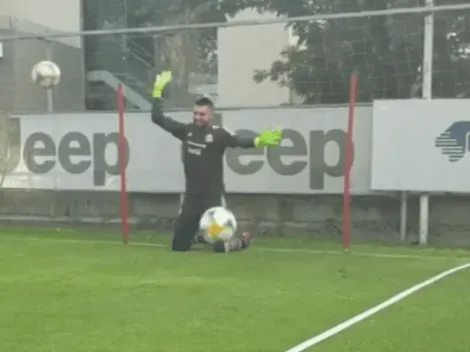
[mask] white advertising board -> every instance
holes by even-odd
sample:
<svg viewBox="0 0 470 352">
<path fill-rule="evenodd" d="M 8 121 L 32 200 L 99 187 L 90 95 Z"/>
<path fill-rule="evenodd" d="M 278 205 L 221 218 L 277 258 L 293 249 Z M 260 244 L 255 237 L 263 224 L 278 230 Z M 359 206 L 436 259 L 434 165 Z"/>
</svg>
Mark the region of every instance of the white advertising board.
<svg viewBox="0 0 470 352">
<path fill-rule="evenodd" d="M 343 179 L 346 142 L 347 108 L 332 108 L 328 109 L 298 109 L 242 110 L 222 113 L 223 126 L 238 133 L 253 133 L 280 126 L 284 129 L 285 138 L 280 149 L 260 150 L 229 150 L 226 155 L 225 179 L 227 191 L 239 193 L 266 193 L 311 194 L 320 193 L 339 194 L 343 192 Z M 116 191 L 120 188 L 119 168 L 117 161 L 118 123 L 116 114 L 90 114 L 28 115 L 13 118 L 10 153 L 8 162 L 0 166 L 7 173 L 2 187 L 37 189 Z M 173 137 L 153 124 L 148 113 L 128 113 L 126 117 L 126 134 L 129 158 L 127 166 L 127 184 L 129 192 L 171 193 L 184 191 L 183 170 L 180 157 L 180 143 Z M 358 108 L 354 137 L 355 157 L 353 171 L 352 188 L 354 193 L 364 194 L 370 191 L 371 108 Z M 191 114 L 187 112 L 169 114 L 179 121 L 189 121 Z"/>
<path fill-rule="evenodd" d="M 118 162 L 118 119 L 116 114 L 59 114 L 57 115 L 29 115 L 16 117 L 12 120 L 17 126 L 11 133 L 11 146 L 7 172 L 3 184 L 5 188 L 55 189 L 62 190 L 120 190 L 120 176 Z M 181 192 L 183 184 L 183 170 L 180 160 L 180 143 L 170 135 L 152 123 L 149 114 L 126 114 L 125 131 L 128 147 L 127 181 L 129 191 L 142 192 Z M 188 121 L 188 114 L 177 113 L 172 115 L 177 120 Z"/>
<path fill-rule="evenodd" d="M 313 194 L 318 193 L 343 194 L 344 162 L 346 151 L 346 134 L 348 115 L 348 108 L 338 108 L 247 110 L 223 113 L 223 126 L 238 134 L 251 134 L 279 126 L 284 129 L 284 139 L 280 148 L 249 150 L 235 149 L 227 151 L 226 157 L 225 182 L 228 191 L 240 193 L 260 193 Z M 351 185 L 353 193 L 362 194 L 370 192 L 371 107 L 359 107 L 357 111 L 353 140 L 354 148 L 354 160 Z"/>
<path fill-rule="evenodd" d="M 453 99 L 449 100 L 441 100 L 407 100 L 375 101 L 373 108 L 373 141 L 371 185 L 373 190 L 386 191 L 402 190 L 426 192 L 470 192 L 470 161 L 467 155 L 469 149 L 470 123 L 469 113 L 470 109 L 470 100 Z"/>
</svg>

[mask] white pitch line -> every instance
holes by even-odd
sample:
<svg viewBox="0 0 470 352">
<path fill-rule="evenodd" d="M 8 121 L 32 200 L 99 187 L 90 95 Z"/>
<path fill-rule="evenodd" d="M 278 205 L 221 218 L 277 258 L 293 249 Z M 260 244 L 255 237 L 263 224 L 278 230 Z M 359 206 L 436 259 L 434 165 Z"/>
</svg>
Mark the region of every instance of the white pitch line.
<svg viewBox="0 0 470 352">
<path fill-rule="evenodd" d="M 428 255 L 424 254 L 419 255 L 409 254 L 403 254 L 360 252 L 351 251 L 347 253 L 354 256 L 390 259 L 435 259 L 442 260 L 457 259 L 464 260 L 469 259 L 468 257 L 451 255 L 447 256 Z M 36 237 L 21 237 L 4 235 L 11 239 L 16 239 L 24 241 L 39 241 L 49 243 L 55 243 L 100 244 L 123 245 L 123 243 L 114 241 L 86 239 L 81 240 L 65 239 L 56 239 Z M 281 253 L 296 253 L 313 254 L 336 255 L 344 255 L 343 251 L 326 250 L 286 248 L 260 247 L 254 247 L 249 249 L 251 251 Z M 155 243 L 137 242 L 130 242 L 125 246 L 140 247 L 169 248 L 167 245 Z"/>
<path fill-rule="evenodd" d="M 443 279 L 460 271 L 470 268 L 470 263 L 469 263 L 455 267 L 439 274 L 427 280 L 415 285 L 410 288 L 371 308 L 332 328 L 301 343 L 285 351 L 286 352 L 301 352 L 306 350 L 306 349 L 316 345 L 333 336 L 374 315 L 409 296 Z"/>
</svg>

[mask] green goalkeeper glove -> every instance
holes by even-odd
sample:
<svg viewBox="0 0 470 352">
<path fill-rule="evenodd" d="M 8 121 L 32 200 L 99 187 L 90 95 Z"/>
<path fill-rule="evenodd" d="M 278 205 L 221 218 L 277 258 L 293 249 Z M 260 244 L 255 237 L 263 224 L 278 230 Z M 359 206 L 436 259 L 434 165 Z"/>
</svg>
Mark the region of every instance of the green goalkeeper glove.
<svg viewBox="0 0 470 352">
<path fill-rule="evenodd" d="M 259 136 L 255 138 L 255 146 L 258 148 L 270 147 L 274 147 L 279 146 L 282 140 L 282 132 L 279 128 L 278 130 L 268 131 L 262 132 Z"/>
<path fill-rule="evenodd" d="M 157 75 L 155 81 L 152 95 L 154 99 L 155 98 L 161 98 L 164 90 L 167 85 L 171 82 L 172 78 L 172 72 L 170 71 L 162 71 L 162 73 Z"/>
</svg>

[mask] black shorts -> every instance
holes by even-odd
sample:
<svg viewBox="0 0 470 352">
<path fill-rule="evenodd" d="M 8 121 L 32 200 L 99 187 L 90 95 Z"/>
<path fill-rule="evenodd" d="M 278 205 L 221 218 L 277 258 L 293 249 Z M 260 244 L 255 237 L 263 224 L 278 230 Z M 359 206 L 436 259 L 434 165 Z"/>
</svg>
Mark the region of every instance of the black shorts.
<svg viewBox="0 0 470 352">
<path fill-rule="evenodd" d="M 199 224 L 201 216 L 203 215 L 205 211 L 212 207 L 219 206 L 226 206 L 224 196 L 218 196 L 207 197 L 202 196 L 191 195 L 183 198 L 181 204 L 181 209 L 175 224 L 172 245 L 172 249 L 176 251 L 187 251 L 190 249 L 194 239 L 199 231 Z"/>
</svg>

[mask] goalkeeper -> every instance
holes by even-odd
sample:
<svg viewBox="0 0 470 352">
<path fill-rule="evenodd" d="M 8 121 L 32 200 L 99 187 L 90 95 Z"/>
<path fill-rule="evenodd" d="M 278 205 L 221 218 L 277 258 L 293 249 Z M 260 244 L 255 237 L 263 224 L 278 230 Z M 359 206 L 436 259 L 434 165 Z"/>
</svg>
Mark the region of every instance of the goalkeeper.
<svg viewBox="0 0 470 352">
<path fill-rule="evenodd" d="M 212 124 L 214 105 L 210 99 L 204 97 L 197 100 L 193 110 L 193 123 L 182 123 L 164 115 L 162 109 L 162 98 L 165 89 L 171 81 L 173 74 L 169 71 L 165 71 L 156 77 L 153 92 L 153 99 L 151 117 L 153 122 L 182 142 L 183 149 L 182 153 L 186 188 L 185 194 L 174 229 L 172 244 L 172 251 L 188 251 L 195 242 L 202 241 L 202 237 L 198 236 L 199 228 L 199 221 L 203 213 L 212 206 L 225 206 L 223 174 L 223 159 L 225 150 L 230 147 L 253 148 L 274 147 L 279 145 L 282 139 L 281 130 L 264 132 L 254 139 L 235 135 L 220 127 Z M 216 242 L 213 249 L 217 252 L 230 252 L 248 248 L 250 241 L 250 233 L 244 233 L 239 237 L 234 236 L 229 242 Z"/>
</svg>

